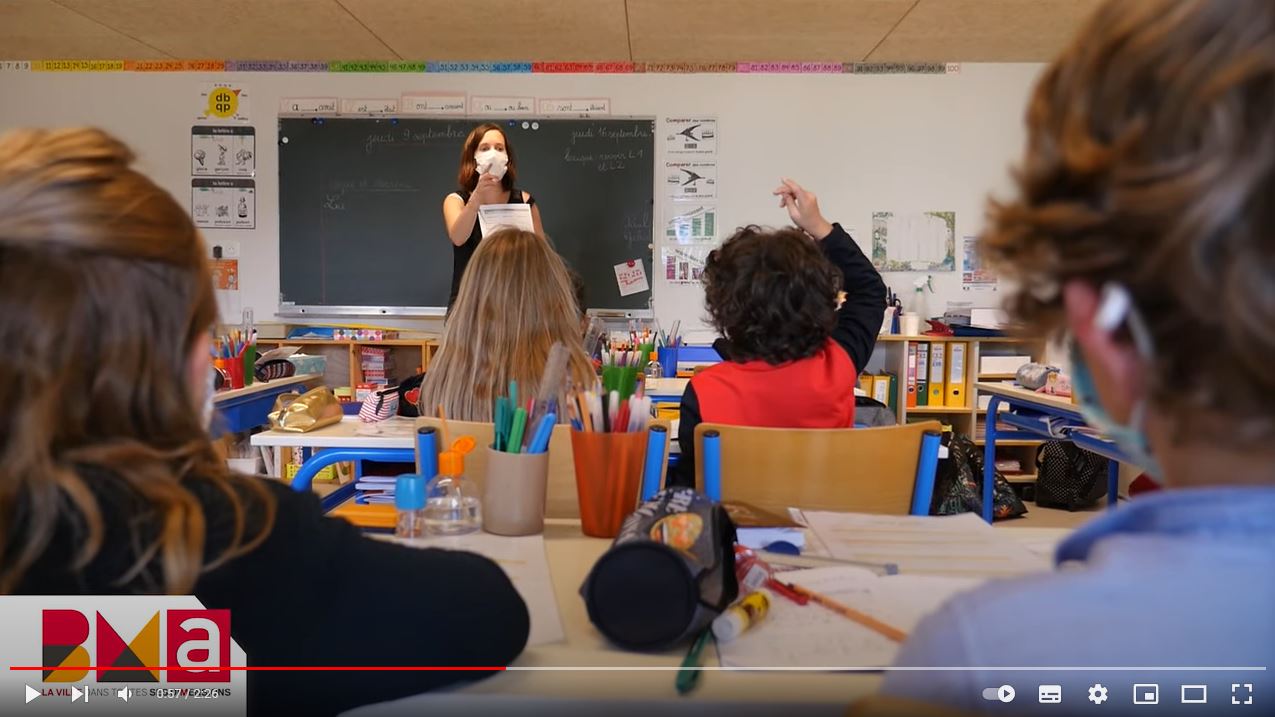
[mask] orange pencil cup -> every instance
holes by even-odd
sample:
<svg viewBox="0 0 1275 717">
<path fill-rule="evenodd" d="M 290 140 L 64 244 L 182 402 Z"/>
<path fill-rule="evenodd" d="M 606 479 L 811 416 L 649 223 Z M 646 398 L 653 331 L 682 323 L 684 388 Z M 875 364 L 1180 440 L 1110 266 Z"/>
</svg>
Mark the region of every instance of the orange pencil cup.
<svg viewBox="0 0 1275 717">
<path fill-rule="evenodd" d="M 571 435 L 578 496 L 583 533 L 591 537 L 612 538 L 618 535 L 622 522 L 637 506 L 648 439 L 648 431 L 625 433 L 602 433 L 573 431 Z"/>
</svg>

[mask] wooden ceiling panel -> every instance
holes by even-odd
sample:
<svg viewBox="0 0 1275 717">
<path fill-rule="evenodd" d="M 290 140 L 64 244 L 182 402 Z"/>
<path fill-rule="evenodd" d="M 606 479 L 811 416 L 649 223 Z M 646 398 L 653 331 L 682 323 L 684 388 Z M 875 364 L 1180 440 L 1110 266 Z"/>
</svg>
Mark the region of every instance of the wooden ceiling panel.
<svg viewBox="0 0 1275 717">
<path fill-rule="evenodd" d="M 179 58 L 265 59 L 276 60 L 395 59 L 392 52 L 335 0 L 58 0 L 62 5 Z"/>
<path fill-rule="evenodd" d="M 505 60 L 578 61 L 626 61 L 630 59 L 623 0 L 487 0 L 482 3 L 461 3 L 454 0 L 340 0 L 345 6 L 402 57 L 408 59 L 478 61 Z"/>
<path fill-rule="evenodd" d="M 868 54 L 913 4 L 912 0 L 697 0 L 627 0 L 634 61 L 663 62 L 768 61 L 858 61 Z"/>
<path fill-rule="evenodd" d="M 1101 0 L 921 0 L 867 60 L 874 61 L 1034 62 L 1051 60 L 1067 43 L 1087 16 L 1100 4 Z"/>
<path fill-rule="evenodd" d="M 28 60 L 45 59 L 164 59 L 165 53 L 135 40 L 49 0 L 0 0 L 0 59 Z"/>
</svg>

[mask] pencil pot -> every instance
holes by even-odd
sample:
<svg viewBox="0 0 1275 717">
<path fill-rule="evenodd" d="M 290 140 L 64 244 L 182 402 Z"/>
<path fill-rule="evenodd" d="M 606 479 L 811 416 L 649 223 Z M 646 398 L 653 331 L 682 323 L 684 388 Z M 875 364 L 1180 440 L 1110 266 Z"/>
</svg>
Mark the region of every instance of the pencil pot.
<svg viewBox="0 0 1275 717">
<path fill-rule="evenodd" d="M 640 358 L 638 366 L 639 371 L 644 371 L 647 364 L 652 353 L 656 351 L 655 345 L 651 343 L 638 344 L 637 350 L 639 354 Z"/>
<path fill-rule="evenodd" d="M 543 533 L 549 458 L 548 452 L 532 454 L 497 451 L 487 447 L 487 464 L 482 502 L 483 531 L 498 535 L 519 536 Z"/>
<path fill-rule="evenodd" d="M 571 436 L 577 488 L 583 534 L 593 537 L 614 538 L 619 532 L 621 523 L 637 504 L 649 432 L 609 433 L 574 431 Z"/>
<path fill-rule="evenodd" d="M 255 364 L 257 356 L 256 345 L 249 345 L 244 348 L 242 360 L 243 383 L 246 386 L 253 384 L 254 376 Z"/>
<path fill-rule="evenodd" d="M 591 622 L 616 645 L 631 650 L 665 650 L 699 633 L 737 597 L 739 591 L 734 562 L 735 527 L 721 506 L 687 487 L 660 491 L 627 517 L 610 549 L 595 563 L 580 590 Z"/>
<path fill-rule="evenodd" d="M 244 388 L 243 363 L 236 358 L 219 358 L 214 360 L 214 366 L 224 374 L 226 378 L 226 387 L 230 389 Z"/>
<path fill-rule="evenodd" d="M 675 378 L 677 374 L 678 355 L 678 347 L 663 347 L 658 350 L 658 360 L 665 378 Z"/>
<path fill-rule="evenodd" d="M 633 394 L 636 386 L 637 377 L 641 370 L 636 366 L 604 366 L 602 370 L 602 379 L 604 388 L 608 393 L 615 390 L 619 393 L 621 400 L 625 400 Z"/>
</svg>

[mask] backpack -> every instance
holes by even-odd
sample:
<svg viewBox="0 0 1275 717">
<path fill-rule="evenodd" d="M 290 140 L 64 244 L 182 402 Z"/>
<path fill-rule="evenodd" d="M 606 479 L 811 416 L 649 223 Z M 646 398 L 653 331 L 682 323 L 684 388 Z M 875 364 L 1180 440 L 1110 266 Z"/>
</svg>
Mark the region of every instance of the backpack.
<svg viewBox="0 0 1275 717">
<path fill-rule="evenodd" d="M 967 512 L 982 513 L 983 450 L 965 435 L 954 433 L 944 433 L 944 441 L 948 448 L 948 457 L 939 461 L 930 511 L 930 515 L 952 515 Z M 994 469 L 993 520 L 1020 517 L 1028 512 L 1027 508 L 1001 473 Z"/>
<path fill-rule="evenodd" d="M 1072 511 L 1088 508 L 1096 503 L 1107 494 L 1108 460 L 1065 441 L 1049 441 L 1040 448 L 1037 460 L 1038 473 L 1035 492 L 1035 501 L 1040 507 L 1062 508 Z"/>
<path fill-rule="evenodd" d="M 867 427 L 893 426 L 898 424 L 895 414 L 886 404 L 869 397 L 855 395 L 855 425 Z"/>
<path fill-rule="evenodd" d="M 425 373 L 420 373 L 403 380 L 398 387 L 398 402 L 397 415 L 413 418 L 419 417 L 420 413 L 417 405 L 419 400 L 421 387 L 425 377 Z"/>
</svg>

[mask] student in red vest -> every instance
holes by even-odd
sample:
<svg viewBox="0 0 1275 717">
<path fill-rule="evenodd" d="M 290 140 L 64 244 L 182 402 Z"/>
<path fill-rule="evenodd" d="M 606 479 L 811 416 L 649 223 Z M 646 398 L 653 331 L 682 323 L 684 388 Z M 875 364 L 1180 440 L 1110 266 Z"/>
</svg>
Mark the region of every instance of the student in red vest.
<svg viewBox="0 0 1275 717">
<path fill-rule="evenodd" d="M 783 428 L 842 428 L 854 425 L 856 376 L 873 351 L 886 304 L 886 288 L 881 276 L 845 230 L 822 217 L 816 196 L 788 178 L 774 192 L 798 229 L 764 230 L 755 226 L 741 228 L 709 256 L 704 273 L 706 304 L 712 323 L 724 336 L 714 344 L 724 361 L 694 376 L 682 397 L 679 440 L 682 451 L 677 472 L 669 479 L 672 485 L 694 486 L 694 428 L 701 422 Z M 838 291 L 846 296 L 839 304 Z"/>
</svg>

